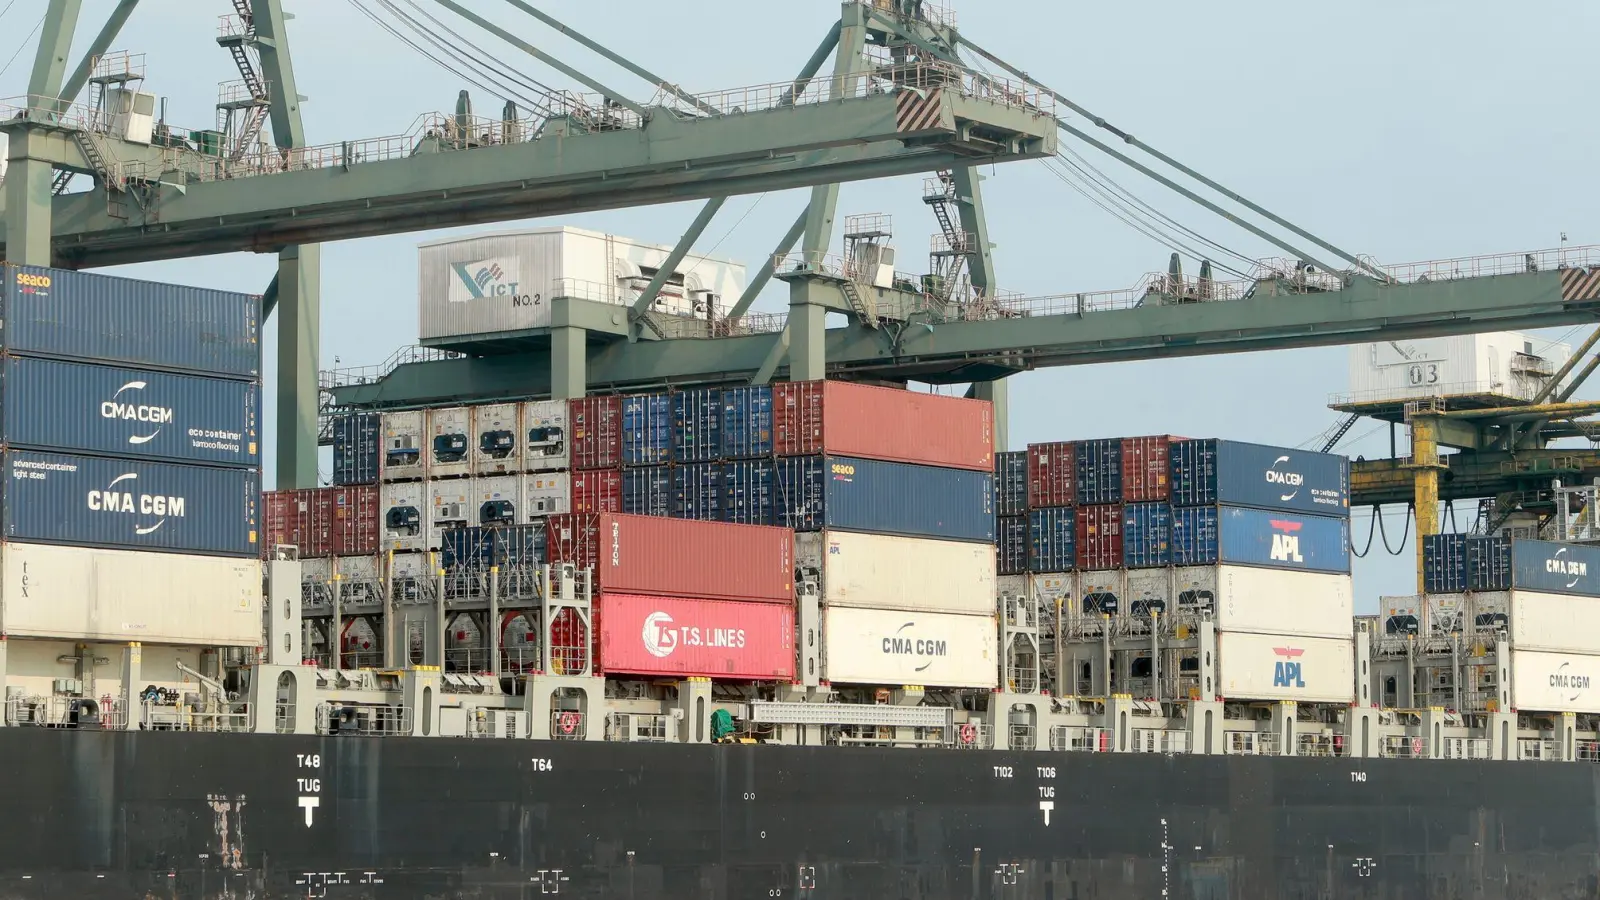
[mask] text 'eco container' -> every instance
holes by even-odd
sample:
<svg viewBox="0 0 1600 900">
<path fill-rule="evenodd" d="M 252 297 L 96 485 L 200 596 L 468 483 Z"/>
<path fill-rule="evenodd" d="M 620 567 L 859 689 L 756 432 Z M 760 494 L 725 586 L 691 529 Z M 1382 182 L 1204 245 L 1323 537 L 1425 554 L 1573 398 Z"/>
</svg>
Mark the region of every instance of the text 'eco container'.
<svg viewBox="0 0 1600 900">
<path fill-rule="evenodd" d="M 1178 565 L 1205 565 L 1223 563 L 1348 574 L 1350 567 L 1349 521 L 1342 517 L 1307 515 L 1284 511 L 1237 507 L 1195 507 L 1173 509 L 1173 562 Z"/>
<path fill-rule="evenodd" d="M 809 532 L 826 528 L 993 542 L 994 528 L 992 473 L 858 458 L 809 456 L 781 458 L 777 460 L 781 525 Z"/>
<path fill-rule="evenodd" d="M 1515 540 L 1511 546 L 1512 589 L 1600 597 L 1600 548 L 1593 546 L 1529 540 Z"/>
<path fill-rule="evenodd" d="M 748 680 L 792 680 L 795 673 L 795 625 L 792 607 L 772 603 L 698 599 L 605 592 L 597 599 L 600 669 L 608 673 Z"/>
<path fill-rule="evenodd" d="M 1171 446 L 1172 498 L 1175 506 L 1225 505 L 1287 510 L 1317 515 L 1349 517 L 1349 459 L 1342 456 L 1231 441 L 1209 439 L 1179 441 Z"/>
<path fill-rule="evenodd" d="M 993 472 L 992 405 L 988 402 L 836 381 L 806 381 L 773 385 L 774 438 L 779 456 L 833 454 L 870 459 Z"/>
<path fill-rule="evenodd" d="M 0 490 L 0 515 L 7 540 L 227 556 L 257 556 L 259 545 L 260 476 L 250 469 L 211 467 L 16 450 L 4 453 L 5 484 Z"/>
<path fill-rule="evenodd" d="M 570 401 L 568 426 L 571 434 L 570 464 L 572 469 L 612 469 L 622 466 L 622 437 L 623 431 L 621 398 L 614 396 L 578 398 Z"/>
<path fill-rule="evenodd" d="M 166 284 L 69 270 L 0 264 L 0 317 L 4 322 L 3 347 L 15 353 L 75 358 L 247 379 L 260 376 L 260 298 L 252 295 Z"/>
<path fill-rule="evenodd" d="M 996 453 L 995 479 L 996 513 L 1001 516 L 1020 516 L 1028 510 L 1028 451 L 1011 451 Z"/>
<path fill-rule="evenodd" d="M 0 369 L 0 440 L 10 446 L 247 467 L 259 466 L 259 385 L 254 382 L 48 359 L 6 356 Z"/>
<path fill-rule="evenodd" d="M 606 591 L 696 598 L 793 602 L 793 536 L 788 530 L 774 527 L 617 514 L 556 516 L 550 519 L 549 551 L 552 562 L 565 562 L 594 567 L 599 586 Z"/>
<path fill-rule="evenodd" d="M 988 544 L 841 531 L 799 533 L 795 537 L 795 564 L 808 580 L 817 580 L 823 604 L 918 611 L 975 614 L 991 613 L 995 610 L 996 549 Z"/>
<path fill-rule="evenodd" d="M 838 606 L 827 608 L 823 614 L 824 677 L 831 682 L 889 686 L 912 684 L 926 686 L 992 688 L 998 684 L 997 625 L 994 615 L 964 615 L 872 609 Z"/>
</svg>

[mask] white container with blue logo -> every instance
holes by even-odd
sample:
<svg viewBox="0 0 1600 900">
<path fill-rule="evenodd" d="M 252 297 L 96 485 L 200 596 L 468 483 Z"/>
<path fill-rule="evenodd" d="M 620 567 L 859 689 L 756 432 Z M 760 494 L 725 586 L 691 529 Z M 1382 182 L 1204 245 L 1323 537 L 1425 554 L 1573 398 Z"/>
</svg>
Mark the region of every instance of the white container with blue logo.
<svg viewBox="0 0 1600 900">
<path fill-rule="evenodd" d="M 1205 506 L 1218 504 L 1290 511 L 1317 515 L 1349 517 L 1349 461 L 1347 457 L 1286 448 L 1214 439 L 1175 441 L 1170 450 L 1172 501 L 1175 506 Z"/>
<path fill-rule="evenodd" d="M 1286 700 L 1323 703 L 1352 703 L 1355 698 L 1354 653 L 1352 640 L 1235 632 L 1217 634 L 1218 677 L 1217 696 L 1226 700 Z"/>
</svg>

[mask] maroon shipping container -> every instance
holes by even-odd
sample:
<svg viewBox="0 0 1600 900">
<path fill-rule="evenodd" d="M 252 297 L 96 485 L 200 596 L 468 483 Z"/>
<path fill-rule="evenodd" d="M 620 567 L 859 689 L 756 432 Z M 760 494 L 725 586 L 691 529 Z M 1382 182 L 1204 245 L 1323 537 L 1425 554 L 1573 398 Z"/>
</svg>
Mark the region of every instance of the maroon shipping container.
<svg viewBox="0 0 1600 900">
<path fill-rule="evenodd" d="M 551 563 L 568 562 L 595 570 L 598 587 L 606 591 L 686 598 L 741 600 L 793 603 L 793 531 L 777 527 L 606 513 L 594 515 L 563 515 L 551 517 L 547 537 Z"/>
<path fill-rule="evenodd" d="M 570 466 L 572 470 L 589 469 L 613 469 L 622 466 L 622 404 L 619 396 L 598 396 L 571 400 L 569 407 L 569 428 L 571 436 Z"/>
<path fill-rule="evenodd" d="M 1170 499 L 1170 447 L 1172 442 L 1182 439 L 1167 435 L 1123 438 L 1121 442 L 1122 497 L 1125 502 L 1165 501 Z"/>
<path fill-rule="evenodd" d="M 620 469 L 599 469 L 572 472 L 570 477 L 571 493 L 571 511 L 575 513 L 622 512 L 622 473 Z"/>
<path fill-rule="evenodd" d="M 773 403 L 774 440 L 778 456 L 830 454 L 991 472 L 994 466 L 993 411 L 989 402 L 837 381 L 811 381 L 775 384 Z"/>
<path fill-rule="evenodd" d="M 379 549 L 379 491 L 376 485 L 324 488 L 331 495 L 331 553 L 337 556 L 365 556 L 377 554 Z"/>
<path fill-rule="evenodd" d="M 791 681 L 795 673 L 795 619 L 793 607 L 782 604 L 608 593 L 597 598 L 596 609 L 600 668 L 603 672 L 684 677 L 695 676 L 726 679 Z"/>
<path fill-rule="evenodd" d="M 1079 506 L 1076 515 L 1076 561 L 1080 569 L 1117 569 L 1123 567 L 1123 506 L 1119 504 Z"/>
<path fill-rule="evenodd" d="M 1027 504 L 1029 509 L 1070 506 L 1076 503 L 1075 442 L 1053 442 L 1029 445 L 1027 449 Z"/>
<path fill-rule="evenodd" d="M 269 491 L 263 494 L 263 554 L 269 552 L 274 545 L 296 545 L 302 558 L 326 557 L 333 554 L 332 526 L 332 491 L 327 488 Z"/>
</svg>

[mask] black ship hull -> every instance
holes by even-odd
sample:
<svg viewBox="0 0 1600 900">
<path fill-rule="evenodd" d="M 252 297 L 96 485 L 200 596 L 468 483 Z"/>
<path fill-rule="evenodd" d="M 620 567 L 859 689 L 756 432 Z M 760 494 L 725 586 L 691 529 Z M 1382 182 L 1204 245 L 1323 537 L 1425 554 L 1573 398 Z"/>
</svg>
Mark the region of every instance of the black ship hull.
<svg viewBox="0 0 1600 900">
<path fill-rule="evenodd" d="M 1596 768 L 1583 764 L 887 750 L 764 746 L 686 746 L 493 740 L 221 735 L 0 728 L 0 769 L 9 775 L 0 803 L 0 898 L 523 898 L 555 894 L 583 898 L 748 898 L 953 900 L 957 898 L 1276 900 L 1295 898 L 1594 898 L 1599 847 Z"/>
</svg>

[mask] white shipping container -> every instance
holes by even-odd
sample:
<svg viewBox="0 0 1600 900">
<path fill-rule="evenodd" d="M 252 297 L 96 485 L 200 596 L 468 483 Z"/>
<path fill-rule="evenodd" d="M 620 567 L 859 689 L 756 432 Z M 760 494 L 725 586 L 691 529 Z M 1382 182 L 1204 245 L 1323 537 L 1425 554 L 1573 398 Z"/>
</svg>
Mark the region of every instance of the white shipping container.
<svg viewBox="0 0 1600 900">
<path fill-rule="evenodd" d="M 1518 591 L 1511 594 L 1511 634 L 1513 649 L 1573 654 L 1600 655 L 1600 598 Z"/>
<path fill-rule="evenodd" d="M 386 482 L 413 480 L 425 478 L 426 413 L 420 410 L 382 413 L 380 421 L 382 435 L 381 480 Z"/>
<path fill-rule="evenodd" d="M 397 605 L 431 602 L 433 587 L 437 580 L 437 566 L 435 554 L 421 552 L 393 553 L 389 558 L 388 578 Z"/>
<path fill-rule="evenodd" d="M 522 494 L 523 476 L 516 475 L 485 476 L 472 479 L 473 501 L 469 510 L 470 524 L 486 526 L 516 524 L 522 521 L 523 498 Z"/>
<path fill-rule="evenodd" d="M 356 557 L 340 557 L 332 561 L 339 580 L 341 603 L 349 604 L 360 603 L 382 603 L 380 557 L 360 556 Z"/>
<path fill-rule="evenodd" d="M 523 522 L 532 522 L 552 515 L 567 514 L 571 508 L 570 476 L 565 472 L 540 472 L 522 476 L 523 501 Z"/>
<path fill-rule="evenodd" d="M 1600 713 L 1600 658 L 1593 655 L 1514 650 L 1511 655 L 1511 698 L 1513 707 L 1518 711 Z"/>
<path fill-rule="evenodd" d="M 996 552 L 994 544 L 934 540 L 881 534 L 828 531 L 796 533 L 796 566 L 820 579 L 821 599 L 825 605 L 945 612 L 980 615 L 996 612 Z"/>
<path fill-rule="evenodd" d="M 529 401 L 522 405 L 521 434 L 524 441 L 524 467 L 530 472 L 560 471 L 568 468 L 570 455 L 568 422 L 569 410 L 568 402 L 560 400 Z"/>
<path fill-rule="evenodd" d="M 1572 355 L 1568 344 L 1551 344 L 1531 336 L 1512 332 L 1491 333 L 1353 345 L 1350 349 L 1350 401 L 1367 402 L 1428 397 L 1474 396 L 1503 399 L 1529 400 L 1548 383 L 1550 376 Z"/>
<path fill-rule="evenodd" d="M 1077 594 L 1079 599 L 1071 613 L 1072 617 L 1097 619 L 1103 616 L 1115 616 L 1127 610 L 1128 570 L 1095 570 L 1079 572 L 1077 578 Z"/>
<path fill-rule="evenodd" d="M 1292 700 L 1302 702 L 1349 703 L 1354 699 L 1354 651 L 1352 639 L 1315 638 L 1234 632 L 1217 634 L 1218 695 L 1227 700 Z"/>
<path fill-rule="evenodd" d="M 1148 619 L 1152 610 L 1163 615 L 1173 610 L 1173 579 L 1168 568 L 1128 570 L 1124 592 L 1124 609 L 1128 615 Z"/>
<path fill-rule="evenodd" d="M 1349 638 L 1352 632 L 1353 596 L 1351 576 L 1345 575 L 1240 566 L 1196 566 L 1176 569 L 1177 593 L 1191 592 L 1199 599 L 1211 595 L 1218 631 L 1288 634 L 1314 637 Z"/>
<path fill-rule="evenodd" d="M 477 514 L 473 498 L 471 481 L 463 478 L 428 482 L 428 509 L 427 550 L 438 551 L 443 547 L 442 535 L 445 530 L 473 525 Z"/>
<path fill-rule="evenodd" d="M 1467 608 L 1466 594 L 1427 594 L 1423 599 L 1425 626 L 1432 635 L 1446 635 L 1457 632 L 1466 632 L 1468 623 L 1464 619 Z"/>
<path fill-rule="evenodd" d="M 523 452 L 524 440 L 521 434 L 520 420 L 521 404 L 508 403 L 479 406 L 472 409 L 473 435 L 470 449 L 474 461 L 473 472 L 480 475 L 517 474 L 523 471 Z"/>
<path fill-rule="evenodd" d="M 830 682 L 887 686 L 910 685 L 953 687 L 992 688 L 998 685 L 997 621 L 994 615 L 981 616 L 871 609 L 836 606 L 823 611 L 823 675 Z"/>
<path fill-rule="evenodd" d="M 451 478 L 469 475 L 472 468 L 471 446 L 472 442 L 471 410 L 467 407 L 446 407 L 427 410 L 427 473 L 429 478 Z"/>
<path fill-rule="evenodd" d="M 7 543 L 0 546 L 0 630 L 9 637 L 36 637 L 218 646 L 261 646 L 264 636 L 262 569 L 258 560 L 31 544 Z"/>
<path fill-rule="evenodd" d="M 426 550 L 429 533 L 429 509 L 428 482 L 403 482 L 383 485 L 380 491 L 380 548 L 385 551 L 411 551 Z"/>
</svg>

